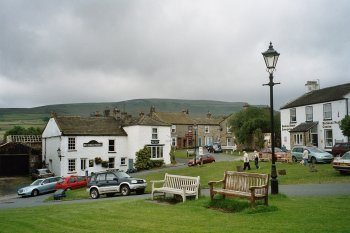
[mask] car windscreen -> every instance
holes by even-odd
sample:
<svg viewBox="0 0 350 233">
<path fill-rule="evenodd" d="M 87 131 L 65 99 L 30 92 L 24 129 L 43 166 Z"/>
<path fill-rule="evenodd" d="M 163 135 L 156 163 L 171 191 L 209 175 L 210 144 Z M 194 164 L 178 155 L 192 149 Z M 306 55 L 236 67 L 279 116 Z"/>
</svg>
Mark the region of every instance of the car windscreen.
<svg viewBox="0 0 350 233">
<path fill-rule="evenodd" d="M 307 149 L 311 152 L 317 153 L 321 153 L 325 152 L 321 150 L 315 147 L 316 148 L 309 148 Z"/>
<path fill-rule="evenodd" d="M 38 185 L 45 179 L 38 179 L 31 184 L 32 185 Z"/>
<path fill-rule="evenodd" d="M 115 173 L 118 178 L 129 178 L 130 177 L 127 173 L 119 171 L 120 172 L 117 172 Z"/>
</svg>

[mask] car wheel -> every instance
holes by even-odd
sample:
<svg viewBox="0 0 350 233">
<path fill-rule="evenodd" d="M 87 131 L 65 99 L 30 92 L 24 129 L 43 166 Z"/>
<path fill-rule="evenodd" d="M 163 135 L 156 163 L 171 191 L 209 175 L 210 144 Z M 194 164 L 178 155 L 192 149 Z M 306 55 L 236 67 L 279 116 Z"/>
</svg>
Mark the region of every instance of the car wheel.
<svg viewBox="0 0 350 233">
<path fill-rule="evenodd" d="M 39 195 L 39 191 L 36 189 L 35 188 L 32 192 L 32 196 L 35 196 Z"/>
<path fill-rule="evenodd" d="M 138 189 L 140 190 L 136 190 L 136 194 L 139 195 L 140 195 L 144 194 L 145 190 L 146 189 Z"/>
<path fill-rule="evenodd" d="M 311 163 L 314 164 L 318 163 L 317 162 L 316 158 L 314 157 L 311 158 Z"/>
<path fill-rule="evenodd" d="M 294 156 L 292 156 L 292 161 L 296 163 L 297 162 L 297 158 Z"/>
<path fill-rule="evenodd" d="M 99 194 L 98 190 L 94 188 L 94 190 L 93 188 L 90 192 L 90 195 L 92 199 L 96 199 L 99 198 Z"/>
<path fill-rule="evenodd" d="M 128 196 L 130 194 L 130 190 L 129 186 L 125 185 L 124 184 L 121 188 L 121 194 L 124 196 Z"/>
</svg>

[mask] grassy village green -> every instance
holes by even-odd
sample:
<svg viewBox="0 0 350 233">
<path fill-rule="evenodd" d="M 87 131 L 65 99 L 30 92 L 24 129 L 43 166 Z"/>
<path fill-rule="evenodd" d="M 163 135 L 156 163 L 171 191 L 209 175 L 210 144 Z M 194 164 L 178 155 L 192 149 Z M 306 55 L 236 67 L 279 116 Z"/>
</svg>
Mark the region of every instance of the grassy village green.
<svg viewBox="0 0 350 233">
<path fill-rule="evenodd" d="M 66 204 L 14 209 L 0 210 L 0 232 L 193 232 L 297 232 L 348 232 L 347 224 L 350 207 L 350 196 L 304 197 L 288 197 L 280 193 L 279 195 L 269 195 L 269 207 L 259 206 L 254 209 L 249 208 L 247 200 L 228 199 L 211 202 L 209 197 L 202 197 L 198 200 L 189 200 L 185 203 L 169 204 L 169 202 L 118 198 L 117 200 L 108 198 L 95 202 L 76 204 Z M 311 172 L 305 167 L 298 164 L 277 163 L 277 170 L 286 169 L 288 175 L 278 176 L 280 184 L 331 183 L 349 182 L 350 177 L 342 175 L 335 171 L 330 164 L 316 164 L 317 172 Z M 189 167 L 168 171 L 169 173 L 193 176 L 201 176 L 201 188 L 206 188 L 209 180 L 217 180 L 221 179 L 225 170 L 235 170 L 236 166 L 243 165 L 239 160 L 234 162 L 218 162 L 196 167 Z M 89 198 L 85 189 L 67 191 L 67 200 Z M 163 179 L 165 171 L 151 173 L 137 176 L 148 180 L 146 181 Z M 270 163 L 261 161 L 261 169 L 257 170 L 253 169 L 248 172 L 270 173 Z M 222 211 L 222 208 L 232 207 L 236 210 L 232 212 Z M 150 192 L 150 183 L 147 191 Z"/>
<path fill-rule="evenodd" d="M 316 166 L 317 172 L 310 172 L 308 167 L 301 166 L 299 163 L 281 163 L 277 162 L 276 164 L 277 170 L 286 169 L 286 175 L 278 175 L 279 185 L 296 184 L 310 184 L 333 183 L 345 183 L 350 182 L 350 175 L 342 175 L 333 169 L 331 164 L 317 164 Z M 163 180 L 165 172 L 172 174 L 190 176 L 200 176 L 201 188 L 208 188 L 208 182 L 212 180 L 219 180 L 223 178 L 224 171 L 229 170 L 236 170 L 236 167 L 243 165 L 241 161 L 235 161 L 233 162 L 217 162 L 194 167 L 186 167 L 179 169 L 168 171 L 163 171 L 148 173 L 150 174 L 137 175 L 138 178 L 142 178 L 148 180 L 148 186 L 145 192 L 151 192 L 151 187 L 150 180 Z M 89 198 L 89 196 L 85 189 L 80 189 L 67 192 L 67 196 L 66 200 L 81 199 Z M 270 173 L 271 163 L 267 162 L 260 162 L 260 170 L 253 169 L 247 172 L 266 173 Z M 48 200 L 52 200 L 51 196 Z"/>
<path fill-rule="evenodd" d="M 174 205 L 146 200 L 126 199 L 110 200 L 77 204 L 71 204 L 53 205 L 37 207 L 0 210 L 0 218 L 1 232 L 121 232 L 189 232 L 193 233 L 200 232 L 250 232 L 291 232 L 295 233 L 302 232 L 348 232 L 348 214 L 350 210 L 350 196 L 306 197 L 291 198 L 278 195 L 270 197 L 269 207 L 261 207 L 254 209 L 246 208 L 239 212 L 224 212 L 217 209 L 207 208 L 210 204 L 210 198 L 202 197 L 197 201 L 192 200 Z"/>
</svg>

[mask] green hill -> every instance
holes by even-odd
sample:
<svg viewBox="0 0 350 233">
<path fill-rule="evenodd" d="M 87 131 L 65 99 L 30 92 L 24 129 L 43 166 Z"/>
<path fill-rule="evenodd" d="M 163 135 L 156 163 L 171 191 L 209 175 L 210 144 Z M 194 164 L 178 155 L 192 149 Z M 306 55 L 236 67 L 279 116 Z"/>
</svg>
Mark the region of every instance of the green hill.
<svg viewBox="0 0 350 233">
<path fill-rule="evenodd" d="M 134 116 L 138 115 L 141 112 L 148 113 L 151 107 L 153 105 L 158 112 L 179 112 L 183 110 L 189 110 L 189 114 L 193 116 L 205 116 L 210 111 L 214 117 L 219 116 L 224 116 L 241 110 L 246 103 L 242 102 L 229 102 L 205 100 L 191 100 L 169 99 L 136 99 L 134 100 L 130 100 L 118 102 L 90 103 L 76 103 L 68 104 L 50 105 L 31 108 L 0 108 L 0 137 L 6 131 L 14 126 L 32 127 L 44 127 L 46 122 L 50 116 L 51 112 L 55 112 L 59 115 L 89 116 L 98 111 L 103 114 L 104 110 L 117 108 Z"/>
</svg>

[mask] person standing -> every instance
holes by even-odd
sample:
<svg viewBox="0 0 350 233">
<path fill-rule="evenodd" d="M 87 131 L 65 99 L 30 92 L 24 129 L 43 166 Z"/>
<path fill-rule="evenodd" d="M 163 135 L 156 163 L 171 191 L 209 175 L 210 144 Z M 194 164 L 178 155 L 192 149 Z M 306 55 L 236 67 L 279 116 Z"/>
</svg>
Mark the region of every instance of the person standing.
<svg viewBox="0 0 350 233">
<path fill-rule="evenodd" d="M 307 149 L 305 148 L 303 152 L 303 154 L 304 166 L 307 166 L 308 164 L 308 157 L 309 153 Z"/>
<path fill-rule="evenodd" d="M 247 167 L 249 171 L 251 169 L 250 166 L 248 153 L 245 151 L 243 151 L 243 154 L 244 166 L 243 170 L 246 170 Z"/>
<path fill-rule="evenodd" d="M 258 168 L 259 170 L 259 155 L 257 151 L 255 149 L 254 154 L 254 162 L 257 170 Z"/>
</svg>

